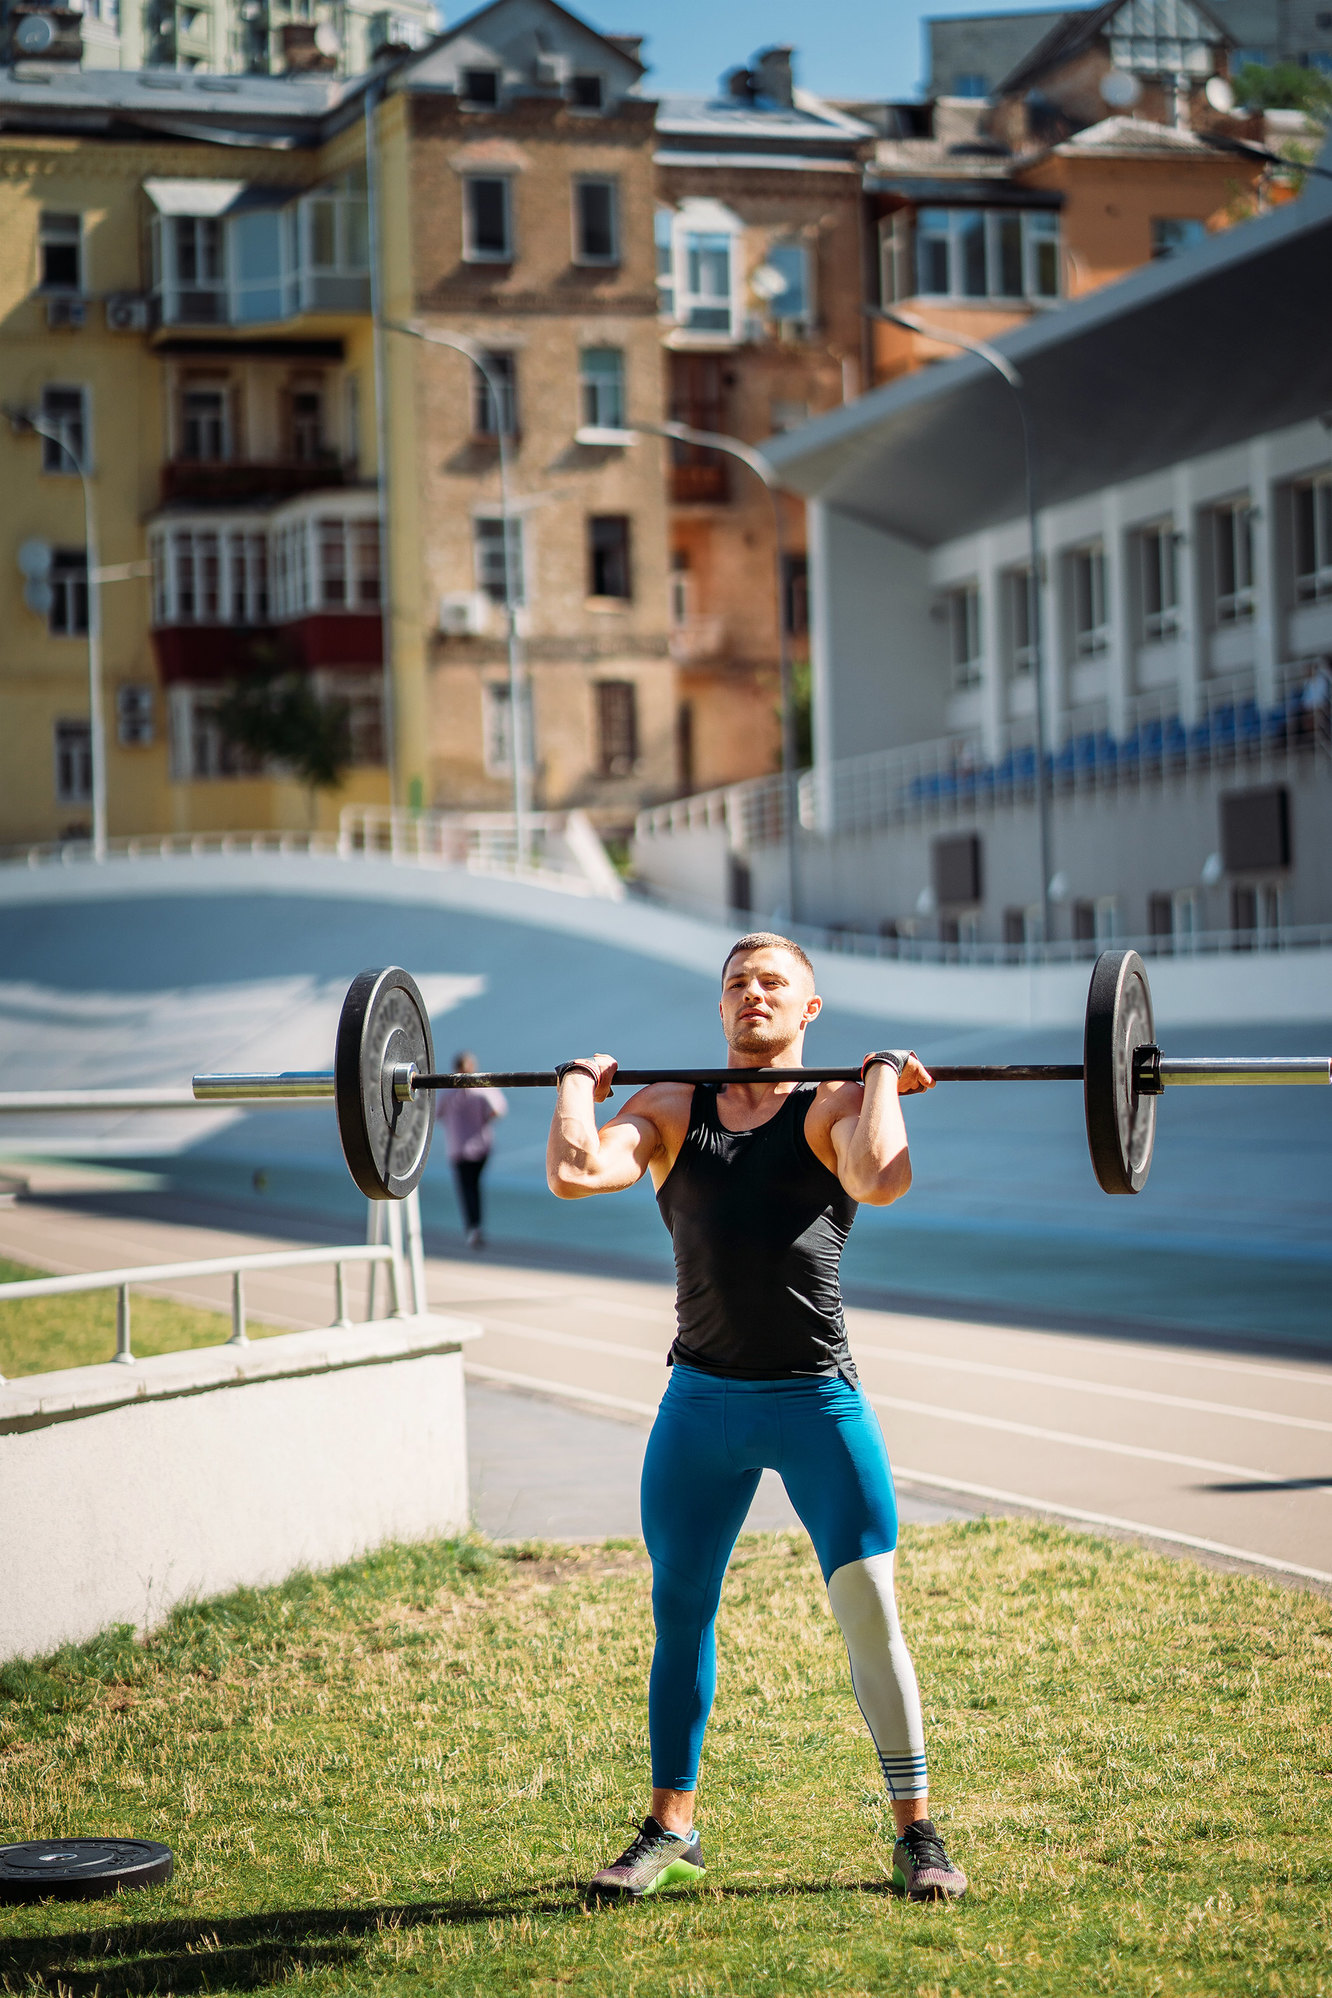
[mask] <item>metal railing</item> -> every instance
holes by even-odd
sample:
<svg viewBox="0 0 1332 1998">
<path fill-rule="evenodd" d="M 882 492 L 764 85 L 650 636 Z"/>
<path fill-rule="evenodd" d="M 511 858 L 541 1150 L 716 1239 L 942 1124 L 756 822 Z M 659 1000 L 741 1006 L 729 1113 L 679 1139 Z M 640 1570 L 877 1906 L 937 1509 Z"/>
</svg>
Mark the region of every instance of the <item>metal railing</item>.
<svg viewBox="0 0 1332 1998">
<path fill-rule="evenodd" d="M 1056 798 L 1163 786 L 1173 781 L 1201 777 L 1261 778 L 1303 760 L 1332 776 L 1332 709 L 1305 707 L 1295 686 L 1268 710 L 1231 683 L 1210 688 L 1200 720 L 1186 725 L 1172 692 L 1135 696 L 1123 733 L 1112 734 L 1103 710 L 1091 709 L 1066 717 L 1063 734 L 1047 756 L 1048 781 Z M 1030 806 L 1035 800 L 1038 763 L 1032 727 L 1019 721 L 1005 726 L 993 753 L 975 731 L 842 760 L 802 773 L 798 785 L 798 812 L 803 831 L 827 837 Z M 776 775 L 740 783 L 646 810 L 637 816 L 638 841 L 724 830 L 730 848 L 741 853 L 781 842 L 786 828 L 783 780 Z"/>
<path fill-rule="evenodd" d="M 21 1280 L 0 1284 L 0 1304 L 105 1289 L 117 1290 L 117 1346 L 113 1361 L 122 1364 L 135 1364 L 131 1343 L 131 1285 L 160 1284 L 184 1278 L 218 1275 L 231 1275 L 231 1334 L 224 1344 L 235 1347 L 248 1346 L 244 1283 L 245 1273 L 332 1264 L 335 1278 L 335 1329 L 348 1328 L 353 1322 L 348 1312 L 345 1273 L 347 1265 L 384 1265 L 388 1266 L 393 1317 L 404 1317 L 398 1253 L 392 1245 L 365 1244 L 323 1248 L 264 1252 Z M 373 1283 L 369 1309 L 373 1310 Z"/>
<path fill-rule="evenodd" d="M 157 861 L 212 855 L 314 855 L 346 862 L 387 859 L 393 863 L 459 869 L 478 874 L 499 875 L 578 895 L 618 899 L 624 890 L 593 826 L 580 811 L 525 816 L 529 861 L 519 866 L 513 816 L 506 812 L 442 813 L 373 806 L 343 807 L 337 833 L 314 831 L 256 831 L 120 836 L 106 840 L 105 858 Z M 0 848 L 0 863 L 36 869 L 44 866 L 77 867 L 97 860 L 91 838 L 74 838 Z"/>
</svg>

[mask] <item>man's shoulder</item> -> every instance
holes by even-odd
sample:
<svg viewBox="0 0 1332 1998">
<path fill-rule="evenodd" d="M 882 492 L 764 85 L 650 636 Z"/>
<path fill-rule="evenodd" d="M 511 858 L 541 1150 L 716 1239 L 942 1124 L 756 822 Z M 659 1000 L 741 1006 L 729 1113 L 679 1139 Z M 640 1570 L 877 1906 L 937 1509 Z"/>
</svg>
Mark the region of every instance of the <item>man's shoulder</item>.
<svg viewBox="0 0 1332 1998">
<path fill-rule="evenodd" d="M 847 1115 L 858 1114 L 863 1097 L 863 1087 L 859 1081 L 823 1081 L 816 1085 L 808 1114 L 810 1118 L 830 1124 Z"/>
</svg>

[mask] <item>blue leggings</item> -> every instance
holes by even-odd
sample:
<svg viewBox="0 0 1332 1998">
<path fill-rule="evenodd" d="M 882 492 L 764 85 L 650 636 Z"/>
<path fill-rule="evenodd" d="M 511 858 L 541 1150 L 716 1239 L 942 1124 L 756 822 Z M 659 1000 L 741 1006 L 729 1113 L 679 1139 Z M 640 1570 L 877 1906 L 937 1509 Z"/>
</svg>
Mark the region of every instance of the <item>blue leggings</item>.
<svg viewBox="0 0 1332 1998">
<path fill-rule="evenodd" d="M 898 1529 L 896 1502 L 883 1434 L 867 1398 L 841 1378 L 735 1381 L 676 1365 L 661 1403 L 644 1457 L 641 1492 L 642 1527 L 653 1567 L 653 1606 L 657 1635 L 648 1693 L 653 1786 L 684 1791 L 695 1789 L 702 1742 L 716 1687 L 715 1617 L 727 1563 L 765 1467 L 776 1469 L 813 1542 L 833 1608 L 847 1640 L 855 1691 L 876 1743 L 891 1796 L 924 1795 L 925 1763 L 918 1694 L 893 1604 L 892 1564 Z"/>
</svg>

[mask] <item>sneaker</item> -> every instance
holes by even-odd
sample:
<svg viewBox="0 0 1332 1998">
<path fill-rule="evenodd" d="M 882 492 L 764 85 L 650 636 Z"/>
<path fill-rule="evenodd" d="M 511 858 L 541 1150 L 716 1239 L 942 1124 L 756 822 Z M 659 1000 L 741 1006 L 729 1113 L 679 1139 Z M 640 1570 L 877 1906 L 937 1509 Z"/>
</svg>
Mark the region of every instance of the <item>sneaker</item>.
<svg viewBox="0 0 1332 1998">
<path fill-rule="evenodd" d="M 910 1900 L 960 1899 L 965 1895 L 968 1883 L 965 1874 L 953 1864 L 932 1821 L 927 1819 L 910 1824 L 898 1837 L 893 1849 L 892 1885 Z"/>
<path fill-rule="evenodd" d="M 595 1901 L 612 1901 L 624 1898 L 640 1899 L 669 1887 L 694 1883 L 704 1871 L 699 1833 L 693 1830 L 686 1839 L 668 1832 L 649 1815 L 631 1843 L 614 1863 L 597 1873 L 589 1884 L 589 1898 Z"/>
<path fill-rule="evenodd" d="M 482 1231 L 479 1227 L 468 1230 L 466 1238 L 466 1245 L 472 1250 L 482 1250 L 485 1246 L 485 1239 Z"/>
</svg>

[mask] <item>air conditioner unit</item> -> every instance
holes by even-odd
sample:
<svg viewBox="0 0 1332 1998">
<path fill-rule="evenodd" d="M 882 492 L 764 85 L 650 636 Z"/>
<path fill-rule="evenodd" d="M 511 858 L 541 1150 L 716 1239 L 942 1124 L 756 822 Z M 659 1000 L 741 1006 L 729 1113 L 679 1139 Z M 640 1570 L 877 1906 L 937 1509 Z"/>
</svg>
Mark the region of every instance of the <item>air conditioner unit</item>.
<svg viewBox="0 0 1332 1998">
<path fill-rule="evenodd" d="M 438 627 L 442 635 L 455 637 L 476 636 L 483 634 L 489 621 L 489 599 L 482 593 L 460 593 L 441 596 L 439 604 Z"/>
<path fill-rule="evenodd" d="M 539 51 L 534 59 L 534 80 L 539 84 L 560 89 L 567 82 L 571 67 L 569 57 L 562 53 Z"/>
<path fill-rule="evenodd" d="M 108 297 L 105 302 L 105 317 L 108 330 L 115 332 L 135 332 L 147 330 L 149 322 L 149 302 L 145 296 L 128 293 L 118 293 Z"/>
<path fill-rule="evenodd" d="M 81 329 L 86 325 L 87 311 L 86 301 L 78 295 L 52 295 L 46 300 L 46 313 L 48 329 Z"/>
</svg>

